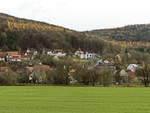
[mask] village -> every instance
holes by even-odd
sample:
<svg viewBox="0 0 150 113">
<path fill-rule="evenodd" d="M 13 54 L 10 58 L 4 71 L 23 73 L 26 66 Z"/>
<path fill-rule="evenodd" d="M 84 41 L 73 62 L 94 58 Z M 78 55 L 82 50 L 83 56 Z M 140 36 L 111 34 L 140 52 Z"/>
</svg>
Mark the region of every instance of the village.
<svg viewBox="0 0 150 113">
<path fill-rule="evenodd" d="M 88 72 L 91 71 L 106 73 L 101 71 L 108 69 L 107 70 L 111 73 L 108 73 L 107 77 L 110 78 L 109 76 L 111 76 L 111 78 L 110 82 L 116 85 L 121 84 L 137 81 L 136 70 L 142 68 L 141 65 L 135 64 L 128 64 L 125 68 L 125 66 L 118 65 L 119 63 L 117 62 L 121 61 L 121 57 L 119 54 L 112 58 L 111 57 L 105 58 L 103 58 L 99 55 L 95 53 L 89 52 L 85 52 L 79 49 L 70 55 L 63 50 L 59 49 L 51 50 L 44 50 L 40 52 L 36 50 L 32 49 L 27 49 L 25 52 L 13 51 L 0 52 L 0 74 L 7 73 L 9 73 L 9 70 L 21 75 L 26 72 L 25 78 L 26 76 L 26 78 L 25 82 L 23 79 L 23 83 L 36 83 L 41 84 L 46 83 L 45 81 L 47 77 L 47 74 L 49 71 L 50 75 L 53 70 L 58 70 L 55 68 L 60 67 L 64 68 L 63 69 L 61 73 L 66 72 L 67 79 L 68 83 L 66 84 L 74 84 L 80 82 L 76 78 L 75 72 L 76 74 L 78 70 L 79 72 L 83 69 Z M 63 61 L 62 60 L 67 62 L 63 64 L 59 62 Z M 66 67 L 67 66 L 68 66 L 68 68 L 67 72 L 65 71 Z M 63 84 L 62 82 L 58 82 L 58 84 Z M 89 80 L 87 84 L 91 84 Z M 72 63 L 69 64 L 70 60 L 70 58 Z M 59 72 L 61 69 L 58 68 Z"/>
</svg>

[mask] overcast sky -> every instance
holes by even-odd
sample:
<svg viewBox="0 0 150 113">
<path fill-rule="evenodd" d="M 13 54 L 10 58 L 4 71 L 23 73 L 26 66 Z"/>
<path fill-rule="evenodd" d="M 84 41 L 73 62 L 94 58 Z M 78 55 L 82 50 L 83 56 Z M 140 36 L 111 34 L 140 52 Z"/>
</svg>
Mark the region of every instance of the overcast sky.
<svg viewBox="0 0 150 113">
<path fill-rule="evenodd" d="M 150 23 L 150 0 L 0 0 L 0 12 L 10 14 L 19 17 L 43 21 L 48 23 L 66 27 L 72 29 L 80 31 L 87 30 L 96 29 L 109 28 L 122 26 L 130 24 L 139 24 Z"/>
</svg>

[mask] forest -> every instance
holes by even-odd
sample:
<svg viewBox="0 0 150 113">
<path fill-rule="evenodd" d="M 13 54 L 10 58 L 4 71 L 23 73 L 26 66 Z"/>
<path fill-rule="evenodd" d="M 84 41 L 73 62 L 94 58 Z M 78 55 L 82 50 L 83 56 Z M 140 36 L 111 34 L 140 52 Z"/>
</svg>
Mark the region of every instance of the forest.
<svg viewBox="0 0 150 113">
<path fill-rule="evenodd" d="M 91 36 L 87 35 L 84 33 L 82 33 L 65 28 L 58 26 L 49 24 L 42 22 L 24 19 L 18 18 L 8 15 L 4 14 L 0 14 L 0 22 L 1 20 L 0 27 L 0 49 L 1 47 L 2 51 L 11 50 L 23 51 L 27 49 L 28 48 L 32 48 L 40 50 L 43 49 L 62 49 L 66 51 L 74 51 L 78 49 L 81 49 L 85 51 L 89 51 L 98 53 L 102 53 L 105 45 L 105 43 L 104 41 Z"/>
<path fill-rule="evenodd" d="M 101 29 L 97 30 L 87 31 L 85 32 L 91 35 L 100 36 L 105 36 L 105 38 L 118 41 L 134 42 L 150 42 L 150 24 L 143 24 L 139 25 L 130 25 L 123 27 L 114 28 L 110 29 Z"/>
</svg>

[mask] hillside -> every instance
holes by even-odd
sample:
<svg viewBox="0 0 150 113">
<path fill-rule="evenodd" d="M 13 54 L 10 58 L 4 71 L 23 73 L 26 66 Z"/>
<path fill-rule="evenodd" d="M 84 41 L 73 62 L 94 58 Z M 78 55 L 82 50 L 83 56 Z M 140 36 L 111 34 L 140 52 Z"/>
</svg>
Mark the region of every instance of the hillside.
<svg viewBox="0 0 150 113">
<path fill-rule="evenodd" d="M 108 39 L 120 41 L 128 41 L 126 42 L 133 41 L 131 42 L 135 41 L 146 42 L 150 42 L 150 24 L 143 24 L 139 25 L 131 25 L 123 27 L 111 29 L 104 29 L 89 31 L 85 32 L 91 35 L 102 36 Z"/>
<path fill-rule="evenodd" d="M 87 35 L 84 33 L 82 33 L 72 30 L 66 28 L 37 21 L 19 18 L 5 14 L 0 13 L 0 49 L 5 50 L 24 50 L 28 48 L 33 48 L 38 49 L 40 50 L 44 48 L 51 49 L 63 49 L 67 51 L 72 51 L 80 48 L 81 49 L 87 51 L 91 51 L 99 53 L 101 53 L 103 48 L 104 48 L 104 42 L 101 40 L 97 39 L 94 37 Z"/>
</svg>

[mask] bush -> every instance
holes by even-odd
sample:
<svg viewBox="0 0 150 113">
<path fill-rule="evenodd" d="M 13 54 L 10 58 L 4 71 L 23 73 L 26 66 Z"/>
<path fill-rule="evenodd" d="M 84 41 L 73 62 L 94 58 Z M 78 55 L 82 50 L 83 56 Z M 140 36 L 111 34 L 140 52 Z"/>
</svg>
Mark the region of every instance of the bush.
<svg viewBox="0 0 150 113">
<path fill-rule="evenodd" d="M 16 85 L 17 83 L 17 78 L 16 74 L 9 72 L 5 73 L 4 71 L 4 73 L 0 73 L 0 85 Z"/>
<path fill-rule="evenodd" d="M 68 71 L 67 73 L 63 67 L 62 68 L 60 67 L 55 70 L 52 70 L 47 72 L 47 82 L 50 84 L 58 84 L 69 85 L 69 81 L 70 83 L 69 78 Z"/>
<path fill-rule="evenodd" d="M 100 72 L 101 77 L 100 75 L 101 78 L 100 79 L 100 83 L 104 86 L 109 86 L 112 82 L 112 74 L 111 70 L 107 68 L 103 68 Z"/>
<path fill-rule="evenodd" d="M 29 83 L 29 76 L 25 73 L 23 73 L 19 75 L 18 74 L 17 79 L 18 83 Z"/>
<path fill-rule="evenodd" d="M 86 68 L 77 68 L 76 71 L 75 76 L 74 76 L 77 81 L 82 84 L 86 85 L 90 85 L 95 86 L 95 84 L 99 83 L 100 79 L 100 75 L 95 69 L 91 70 L 87 70 Z"/>
</svg>

